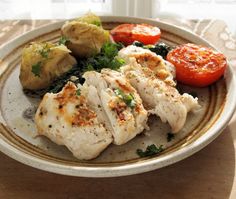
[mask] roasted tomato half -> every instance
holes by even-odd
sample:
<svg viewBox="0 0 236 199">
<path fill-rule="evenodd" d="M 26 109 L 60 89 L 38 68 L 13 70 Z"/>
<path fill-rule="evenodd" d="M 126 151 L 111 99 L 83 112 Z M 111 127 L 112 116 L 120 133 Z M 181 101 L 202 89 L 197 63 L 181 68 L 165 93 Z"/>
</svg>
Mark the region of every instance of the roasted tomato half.
<svg viewBox="0 0 236 199">
<path fill-rule="evenodd" d="M 226 57 L 221 53 L 207 47 L 202 46 L 189 43 L 187 44 L 181 45 L 169 52 L 167 56 L 167 60 L 175 66 L 176 70 L 176 76 L 177 80 L 185 84 L 198 87 L 204 87 L 209 85 L 215 82 L 223 75 L 227 65 Z"/>
<path fill-rule="evenodd" d="M 134 41 L 138 41 L 141 42 L 146 45 L 149 44 L 155 44 L 160 38 L 161 32 L 159 28 L 146 24 L 122 24 L 118 26 L 111 30 L 111 34 L 115 42 L 120 42 L 124 44 L 125 45 L 129 45 L 133 43 Z"/>
</svg>

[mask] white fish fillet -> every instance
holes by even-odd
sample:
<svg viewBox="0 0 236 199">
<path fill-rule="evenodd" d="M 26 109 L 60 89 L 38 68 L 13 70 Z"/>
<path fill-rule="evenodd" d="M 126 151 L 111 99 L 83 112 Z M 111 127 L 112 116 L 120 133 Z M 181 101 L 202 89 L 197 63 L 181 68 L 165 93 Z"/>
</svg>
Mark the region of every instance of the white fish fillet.
<svg viewBox="0 0 236 199">
<path fill-rule="evenodd" d="M 180 95 L 177 89 L 173 86 L 174 84 L 170 82 L 173 81 L 173 76 L 170 75 L 171 73 L 167 76 L 168 80 L 156 76 L 158 69 L 155 70 L 147 65 L 143 66 L 141 62 L 137 62 L 136 58 L 132 57 L 132 55 L 126 55 L 128 60 L 128 64 L 122 67 L 121 70 L 134 88 L 137 90 L 142 99 L 144 103 L 145 108 L 151 113 L 155 114 L 161 118 L 162 122 L 168 122 L 170 125 L 174 134 L 180 131 L 184 125 L 186 120 L 187 114 L 190 111 L 198 108 L 199 107 L 197 98 L 193 98 L 191 95 L 187 94 Z M 122 49 L 121 51 L 128 53 L 128 50 Z M 121 53 L 119 53 L 119 57 L 124 57 L 124 55 L 120 56 Z M 145 61 L 147 63 L 149 62 Z"/>
<path fill-rule="evenodd" d="M 172 86 L 176 86 L 176 84 L 174 80 L 175 76 L 175 67 L 169 62 L 163 59 L 162 57 L 147 49 L 143 49 L 143 48 L 132 45 L 131 45 L 120 50 L 117 57 L 123 59 L 127 65 L 131 63 L 136 62 L 142 66 L 142 67 L 146 67 L 152 70 L 158 79 L 162 80 L 166 83 Z"/>
<path fill-rule="evenodd" d="M 106 127 L 107 125 L 103 118 L 104 115 L 103 110 L 98 111 L 99 107 L 101 107 L 99 99 L 97 96 L 96 89 L 92 86 L 84 88 L 85 87 L 80 86 L 81 92 L 80 96 L 76 94 L 78 88 L 72 83 L 68 82 L 65 86 L 62 91 L 56 94 L 48 93 L 44 96 L 36 112 L 35 121 L 39 134 L 49 138 L 58 145 L 65 145 L 73 154 L 76 158 L 88 160 L 97 157 L 112 141 L 112 136 L 110 132 Z"/>
<path fill-rule="evenodd" d="M 93 86 L 97 88 L 102 104 L 111 125 L 112 129 L 113 139 L 113 143 L 119 145 L 123 144 L 127 142 L 143 131 L 146 126 L 147 118 L 147 112 L 143 107 L 141 99 L 134 88 L 130 84 L 124 76 L 124 75 L 118 72 L 108 69 L 103 69 L 100 74 L 94 71 L 86 72 L 84 75 L 85 80 L 85 85 L 89 86 Z M 129 107 L 121 97 L 122 96 L 117 95 L 117 92 L 122 92 L 126 96 L 132 96 L 135 103 L 135 107 Z"/>
</svg>

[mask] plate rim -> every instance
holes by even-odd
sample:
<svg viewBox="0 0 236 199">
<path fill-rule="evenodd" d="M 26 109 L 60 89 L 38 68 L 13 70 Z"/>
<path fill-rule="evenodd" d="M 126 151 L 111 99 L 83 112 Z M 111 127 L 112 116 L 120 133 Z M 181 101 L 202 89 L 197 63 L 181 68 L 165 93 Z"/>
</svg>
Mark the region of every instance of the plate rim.
<svg viewBox="0 0 236 199">
<path fill-rule="evenodd" d="M 161 156 L 157 159 L 151 159 L 147 161 L 142 161 L 134 163 L 130 163 L 125 165 L 100 167 L 98 166 L 93 167 L 75 166 L 64 165 L 43 160 L 25 153 L 15 148 L 0 138 L 0 151 L 12 158 L 26 165 L 46 171 L 59 174 L 82 177 L 110 177 L 130 175 L 154 170 L 174 163 L 184 159 L 192 155 L 203 148 L 215 139 L 223 130 L 227 125 L 234 113 L 236 106 L 236 92 L 232 92 L 232 88 L 236 86 L 236 79 L 232 68 L 230 62 L 228 62 L 229 68 L 228 66 L 227 72 L 230 77 L 230 83 L 225 83 L 230 87 L 231 93 L 227 93 L 227 99 L 229 94 L 231 95 L 230 99 L 231 101 L 230 108 L 226 111 L 228 99 L 216 123 L 204 134 L 188 145 L 171 153 L 164 156 Z M 167 23 L 151 19 L 134 17 L 116 16 L 100 16 L 102 21 L 107 22 L 131 22 L 138 21 L 142 23 L 147 23 L 162 27 L 172 33 L 174 28 L 178 33 L 177 35 L 182 33 L 193 38 L 199 42 L 209 46 L 215 48 L 212 44 L 189 30 Z M 19 47 L 21 43 L 24 43 L 42 35 L 58 29 L 66 20 L 61 21 L 45 25 L 25 33 L 9 41 L 0 47 L 0 57 L 5 57 L 12 52 L 13 48 Z M 225 115 L 223 120 L 221 115 Z"/>
</svg>

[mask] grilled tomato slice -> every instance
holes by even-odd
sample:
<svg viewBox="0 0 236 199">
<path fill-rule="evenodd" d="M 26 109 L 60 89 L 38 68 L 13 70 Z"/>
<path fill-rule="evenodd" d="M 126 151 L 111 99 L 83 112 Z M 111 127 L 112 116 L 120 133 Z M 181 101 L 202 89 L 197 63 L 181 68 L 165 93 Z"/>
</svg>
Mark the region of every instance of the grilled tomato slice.
<svg viewBox="0 0 236 199">
<path fill-rule="evenodd" d="M 176 78 L 178 81 L 188 85 L 199 87 L 204 87 L 209 85 L 215 82 L 223 75 L 227 65 L 226 57 L 221 53 L 214 50 L 210 48 L 189 43 L 187 44 L 181 45 L 177 47 L 171 51 L 167 54 L 167 60 L 175 66 L 176 70 Z"/>
<path fill-rule="evenodd" d="M 111 34 L 115 42 L 120 42 L 124 44 L 125 45 L 129 45 L 133 43 L 134 41 L 138 41 L 141 42 L 146 45 L 149 44 L 155 44 L 160 38 L 161 32 L 159 28 L 146 24 L 121 24 L 111 30 Z"/>
</svg>

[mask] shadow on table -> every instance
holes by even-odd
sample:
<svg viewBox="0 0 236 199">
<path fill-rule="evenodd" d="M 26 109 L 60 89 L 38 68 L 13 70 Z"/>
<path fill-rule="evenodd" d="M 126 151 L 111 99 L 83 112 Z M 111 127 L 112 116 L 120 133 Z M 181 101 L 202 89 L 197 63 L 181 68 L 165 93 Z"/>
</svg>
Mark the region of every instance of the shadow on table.
<svg viewBox="0 0 236 199">
<path fill-rule="evenodd" d="M 80 199 L 95 198 L 127 198 L 131 199 L 150 198 L 172 199 L 176 198 L 187 199 L 229 198 L 233 183 L 235 172 L 235 152 L 233 143 L 233 139 L 230 132 L 231 130 L 228 126 L 224 131 L 215 141 L 193 156 L 171 166 L 147 173 L 125 177 L 101 179 L 84 178 L 80 178 L 64 176 L 49 173 L 25 166 L 12 160 L 4 155 L 0 155 L 1 162 L 0 165 L 0 198 L 12 198 L 16 199 L 21 198 L 45 198 L 54 198 L 58 199 L 65 198 L 72 199 L 76 198 Z"/>
</svg>

